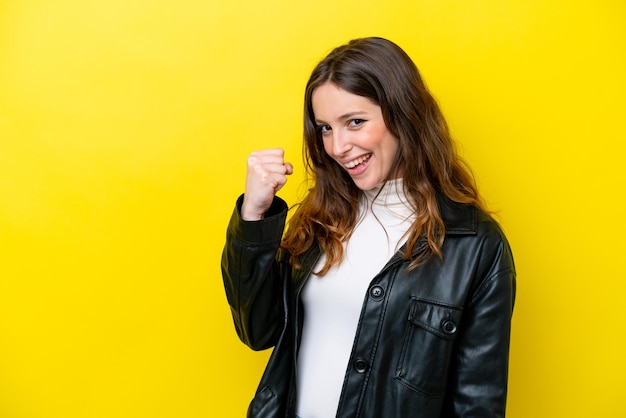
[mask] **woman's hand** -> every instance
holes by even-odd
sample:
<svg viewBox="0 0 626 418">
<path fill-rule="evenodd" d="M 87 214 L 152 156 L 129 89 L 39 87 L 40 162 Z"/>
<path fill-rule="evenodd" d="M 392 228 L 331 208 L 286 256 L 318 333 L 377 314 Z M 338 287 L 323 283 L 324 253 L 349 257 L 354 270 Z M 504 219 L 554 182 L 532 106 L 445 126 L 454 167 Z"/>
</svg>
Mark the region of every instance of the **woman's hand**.
<svg viewBox="0 0 626 418">
<path fill-rule="evenodd" d="M 244 198 L 241 210 L 241 216 L 244 221 L 253 221 L 262 219 L 265 213 L 270 207 L 276 193 L 283 187 L 287 180 L 287 175 L 293 174 L 293 167 L 291 163 L 284 161 L 284 150 L 280 148 L 276 148 L 252 152 L 247 160 L 247 167 L 246 184 Z"/>
</svg>

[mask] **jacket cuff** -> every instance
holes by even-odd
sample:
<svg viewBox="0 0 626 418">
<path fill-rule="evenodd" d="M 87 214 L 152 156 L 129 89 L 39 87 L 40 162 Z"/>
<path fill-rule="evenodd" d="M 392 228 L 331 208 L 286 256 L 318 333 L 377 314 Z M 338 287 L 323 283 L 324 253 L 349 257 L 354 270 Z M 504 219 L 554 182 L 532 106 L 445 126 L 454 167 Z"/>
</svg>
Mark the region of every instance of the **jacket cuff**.
<svg viewBox="0 0 626 418">
<path fill-rule="evenodd" d="M 254 221 L 246 221 L 241 218 L 240 212 L 243 201 L 243 193 L 238 199 L 230 220 L 228 228 L 229 233 L 236 239 L 244 243 L 251 244 L 264 244 L 280 242 L 283 235 L 288 208 L 286 202 L 280 198 L 275 196 L 273 202 L 262 220 Z"/>
</svg>

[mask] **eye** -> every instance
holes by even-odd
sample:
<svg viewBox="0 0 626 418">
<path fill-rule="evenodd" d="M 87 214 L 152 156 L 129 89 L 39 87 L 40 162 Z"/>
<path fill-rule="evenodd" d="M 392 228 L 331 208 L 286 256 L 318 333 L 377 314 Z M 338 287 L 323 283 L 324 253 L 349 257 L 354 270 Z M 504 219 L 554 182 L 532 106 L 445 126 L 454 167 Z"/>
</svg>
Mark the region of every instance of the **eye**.
<svg viewBox="0 0 626 418">
<path fill-rule="evenodd" d="M 318 125 L 317 128 L 321 135 L 324 135 L 330 132 L 331 131 L 331 127 L 328 125 Z"/>
<path fill-rule="evenodd" d="M 366 121 L 363 119 L 352 119 L 348 121 L 349 128 L 350 127 L 357 127 L 363 124 Z"/>
</svg>

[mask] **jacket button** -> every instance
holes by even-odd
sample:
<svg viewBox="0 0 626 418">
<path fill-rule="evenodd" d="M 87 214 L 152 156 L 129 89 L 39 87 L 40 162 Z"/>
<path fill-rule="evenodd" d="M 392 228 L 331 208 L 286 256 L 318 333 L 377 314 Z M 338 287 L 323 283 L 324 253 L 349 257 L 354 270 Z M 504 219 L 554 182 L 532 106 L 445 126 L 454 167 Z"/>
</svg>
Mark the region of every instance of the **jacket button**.
<svg viewBox="0 0 626 418">
<path fill-rule="evenodd" d="M 370 295 L 372 299 L 377 300 L 381 300 L 384 296 L 384 289 L 382 286 L 376 285 L 370 289 Z"/>
<path fill-rule="evenodd" d="M 448 319 L 444 319 L 441 325 L 443 332 L 449 335 L 453 334 L 457 331 L 457 326 L 453 320 Z"/>
<path fill-rule="evenodd" d="M 359 357 L 354 361 L 353 366 L 356 372 L 360 373 L 364 373 L 368 368 L 368 362 L 363 358 Z"/>
</svg>

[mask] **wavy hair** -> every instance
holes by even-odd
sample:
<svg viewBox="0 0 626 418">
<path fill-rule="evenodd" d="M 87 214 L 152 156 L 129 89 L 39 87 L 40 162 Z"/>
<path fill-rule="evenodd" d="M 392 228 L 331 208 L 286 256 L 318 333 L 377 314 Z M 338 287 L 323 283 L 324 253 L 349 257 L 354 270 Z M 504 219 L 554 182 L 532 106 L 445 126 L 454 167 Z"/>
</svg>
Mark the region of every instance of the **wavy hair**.
<svg viewBox="0 0 626 418">
<path fill-rule="evenodd" d="M 349 238 L 357 222 L 359 202 L 362 193 L 344 169 L 325 152 L 321 135 L 316 126 L 311 97 L 315 89 L 326 83 L 331 83 L 348 92 L 367 98 L 380 107 L 387 128 L 400 142 L 393 166 L 401 168 L 404 191 L 415 211 L 415 220 L 410 228 L 403 258 L 411 260 L 410 268 L 415 268 L 435 255 L 440 257 L 445 234 L 445 227 L 438 208 L 437 196 L 440 192 L 454 202 L 473 205 L 485 209 L 470 170 L 457 154 L 446 122 L 436 101 L 428 90 L 411 58 L 396 44 L 386 39 L 372 37 L 356 39 L 331 51 L 314 69 L 306 86 L 304 101 L 304 136 L 303 151 L 306 169 L 313 186 L 296 208 L 280 247 L 288 253 L 292 264 L 298 269 L 298 258 L 317 243 L 326 256 L 326 262 L 316 274 L 323 275 L 343 258 L 343 242 Z M 424 250 L 414 254 L 420 239 L 426 239 L 427 245 Z"/>
</svg>

